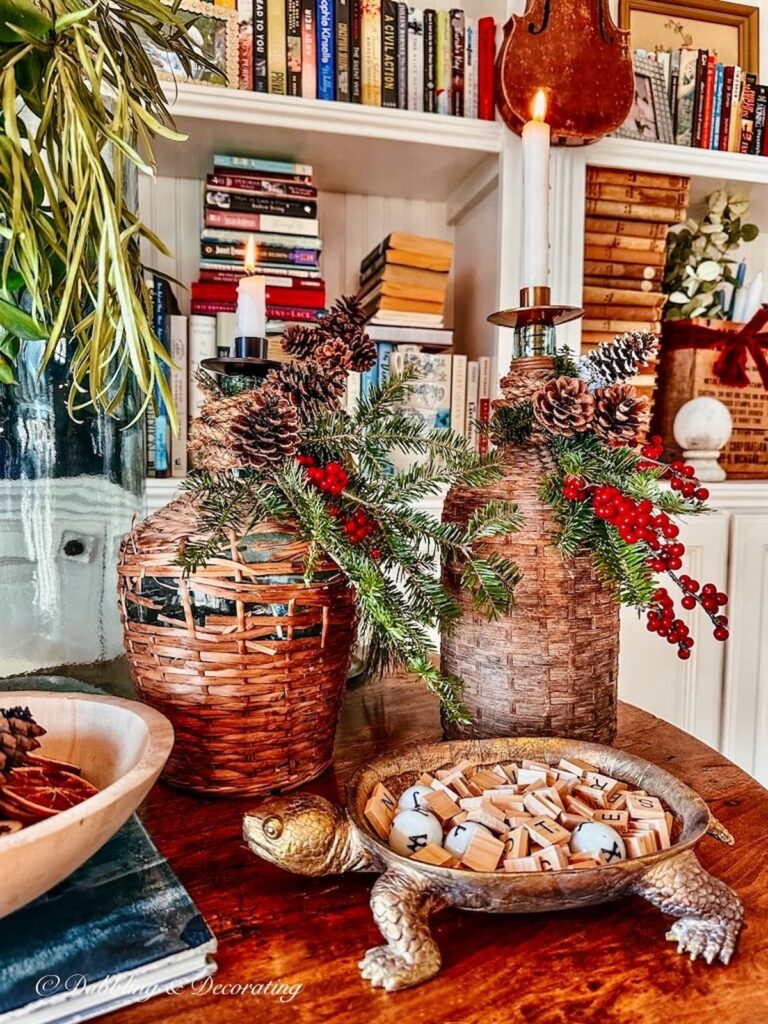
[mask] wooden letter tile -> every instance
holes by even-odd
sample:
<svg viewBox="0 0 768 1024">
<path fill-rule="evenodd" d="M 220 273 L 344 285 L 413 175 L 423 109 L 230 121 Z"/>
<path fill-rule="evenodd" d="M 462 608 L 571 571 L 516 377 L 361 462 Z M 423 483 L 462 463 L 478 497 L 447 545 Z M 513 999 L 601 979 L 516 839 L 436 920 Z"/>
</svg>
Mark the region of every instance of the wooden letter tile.
<svg viewBox="0 0 768 1024">
<path fill-rule="evenodd" d="M 456 866 L 458 862 L 447 850 L 435 843 L 431 843 L 416 852 L 410 859 L 419 862 L 447 867 L 451 867 Z"/>
<path fill-rule="evenodd" d="M 505 858 L 518 858 L 527 856 L 529 852 L 529 834 L 526 828 L 518 827 L 510 831 L 505 848 Z"/>
<path fill-rule="evenodd" d="M 524 826 L 529 832 L 532 839 L 542 847 L 546 847 L 555 844 L 568 843 L 570 839 L 570 833 L 553 819 L 543 816 L 535 819 Z"/>
<path fill-rule="evenodd" d="M 568 859 L 565 851 L 562 846 L 554 845 L 545 848 L 533 855 L 534 859 L 541 865 L 541 869 L 545 871 L 557 870 L 561 870 L 567 867 L 568 863 Z"/>
<path fill-rule="evenodd" d="M 534 872 L 542 870 L 541 865 L 531 856 L 519 858 L 506 858 L 503 863 L 503 867 L 504 871 L 513 872 Z"/>
<path fill-rule="evenodd" d="M 436 815 L 443 824 L 444 824 L 460 812 L 461 808 L 449 795 L 446 791 L 435 790 L 424 796 L 424 803 L 430 811 Z"/>
<path fill-rule="evenodd" d="M 461 859 L 463 865 L 477 871 L 494 871 L 498 865 L 504 850 L 504 843 L 498 839 L 487 835 L 478 829 L 473 835 Z"/>
<path fill-rule="evenodd" d="M 664 818 L 665 811 L 657 797 L 647 796 L 640 796 L 629 791 L 626 795 L 626 808 L 631 818 L 643 819 L 654 818 Z"/>
<path fill-rule="evenodd" d="M 469 811 L 467 820 L 480 823 L 493 832 L 499 834 L 504 833 L 509 829 L 503 817 L 500 818 L 495 815 L 490 813 L 483 808 L 476 808 Z"/>
<path fill-rule="evenodd" d="M 382 783 L 378 782 L 365 806 L 364 815 L 372 826 L 379 837 L 385 841 L 388 839 L 396 808 L 396 801 L 392 795 Z"/>
<path fill-rule="evenodd" d="M 615 829 L 617 832 L 622 833 L 626 832 L 628 827 L 628 811 L 619 811 L 598 809 L 593 812 L 593 819 L 608 825 Z"/>
</svg>

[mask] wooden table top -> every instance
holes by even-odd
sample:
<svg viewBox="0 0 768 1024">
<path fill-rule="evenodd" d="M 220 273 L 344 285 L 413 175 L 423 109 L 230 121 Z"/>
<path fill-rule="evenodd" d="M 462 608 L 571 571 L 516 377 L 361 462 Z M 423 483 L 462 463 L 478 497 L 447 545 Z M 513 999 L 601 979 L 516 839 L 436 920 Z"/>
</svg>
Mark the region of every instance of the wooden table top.
<svg viewBox="0 0 768 1024">
<path fill-rule="evenodd" d="M 150 796 L 143 818 L 152 836 L 198 904 L 219 941 L 217 986 L 268 983 L 302 987 L 290 1001 L 282 1002 L 273 995 L 181 994 L 162 996 L 109 1015 L 110 1024 L 227 1024 L 244 1021 L 352 1024 L 592 1024 L 658 1024 L 668 1018 L 677 1022 L 752 1024 L 765 1019 L 768 988 L 768 792 L 721 755 L 672 726 L 624 704 L 616 745 L 657 763 L 698 791 L 737 840 L 732 849 L 706 837 L 697 850 L 704 867 L 733 887 L 744 901 L 747 921 L 730 967 L 688 961 L 664 937 L 671 920 L 637 897 L 582 910 L 538 915 L 496 915 L 447 910 L 433 917 L 433 932 L 444 957 L 441 974 L 420 987 L 388 995 L 360 978 L 357 963 L 366 949 L 382 942 L 367 903 L 375 875 L 353 874 L 315 879 L 287 874 L 251 855 L 241 837 L 242 812 L 256 801 L 215 800 L 189 796 L 159 784 Z M 340 724 L 335 767 L 306 789 L 337 800 L 353 767 L 403 742 L 441 738 L 436 704 L 429 694 L 407 678 L 395 677 L 348 691 Z"/>
</svg>

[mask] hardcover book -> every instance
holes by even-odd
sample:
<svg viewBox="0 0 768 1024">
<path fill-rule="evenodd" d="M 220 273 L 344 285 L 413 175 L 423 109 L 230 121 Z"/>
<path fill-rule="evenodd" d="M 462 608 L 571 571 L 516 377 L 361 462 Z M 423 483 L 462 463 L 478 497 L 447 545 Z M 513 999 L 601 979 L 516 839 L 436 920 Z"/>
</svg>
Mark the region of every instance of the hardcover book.
<svg viewBox="0 0 768 1024">
<path fill-rule="evenodd" d="M 450 101 L 451 79 L 451 32 L 450 15 L 448 11 L 438 11 L 436 18 L 436 95 L 437 113 L 442 114 L 450 114 L 451 110 Z"/>
<path fill-rule="evenodd" d="M 486 120 L 495 120 L 495 115 L 494 73 L 495 61 L 495 23 L 493 17 L 483 17 L 478 20 L 478 118 Z"/>
<path fill-rule="evenodd" d="M 286 80 L 287 94 L 291 96 L 302 96 L 302 54 L 301 31 L 301 0 L 285 0 L 286 12 Z"/>
<path fill-rule="evenodd" d="M 464 116 L 476 119 L 478 115 L 477 108 L 477 22 L 474 18 L 465 18 L 465 67 L 464 90 Z"/>
<path fill-rule="evenodd" d="M 261 232 L 314 238 L 318 233 L 318 220 L 308 219 L 303 216 L 294 217 L 235 211 L 228 212 L 208 208 L 205 213 L 206 229 L 221 228 L 227 230 L 238 230 L 246 232 Z"/>
<path fill-rule="evenodd" d="M 381 107 L 382 92 L 381 83 L 382 61 L 382 38 L 381 27 L 382 5 L 381 0 L 361 0 L 361 44 L 362 56 L 361 79 L 361 95 L 363 104 Z"/>
<path fill-rule="evenodd" d="M 450 14 L 451 81 L 450 86 L 450 113 L 455 116 L 464 116 L 465 102 L 464 90 L 465 86 L 465 17 L 462 9 L 451 9 Z"/>
<path fill-rule="evenodd" d="M 353 103 L 362 103 L 362 97 L 362 20 L 361 0 L 350 0 L 351 8 L 350 43 L 350 98 Z"/>
<path fill-rule="evenodd" d="M 287 91 L 287 48 L 286 25 L 286 9 L 285 0 L 267 0 L 267 49 L 268 89 L 271 94 L 285 95 Z"/>
<path fill-rule="evenodd" d="M 407 109 L 408 75 L 408 6 L 403 0 L 399 0 L 397 7 L 396 45 L 397 81 L 397 109 Z"/>
<path fill-rule="evenodd" d="M 302 86 L 302 97 L 313 99 L 317 97 L 317 56 L 316 35 L 315 0 L 301 0 Z"/>
<path fill-rule="evenodd" d="M 4 920 L 0 941 L 0 1013 L 3 1021 L 36 1024 L 55 1021 L 69 1024 L 99 1016 L 214 974 L 216 940 L 192 900 L 154 844 L 136 815 L 97 853 L 55 889 Z M 39 993 L 40 978 L 62 979 L 62 985 L 49 995 Z"/>
<path fill-rule="evenodd" d="M 424 111 L 431 113 L 437 113 L 436 77 L 437 69 L 437 48 L 436 11 L 432 9 L 426 9 L 423 16 L 424 32 Z"/>
<path fill-rule="evenodd" d="M 335 22 L 334 0 L 317 0 L 317 23 L 318 57 L 317 98 L 323 100 L 334 100 L 336 91 L 335 74 Z"/>
<path fill-rule="evenodd" d="M 754 153 L 754 129 L 757 80 L 754 74 L 748 73 L 745 77 L 742 99 L 741 114 L 741 128 L 739 148 L 740 153 Z"/>
<path fill-rule="evenodd" d="M 271 195 L 248 194 L 240 192 L 212 190 L 208 189 L 205 193 L 205 209 L 241 213 L 270 214 L 277 216 L 289 217 L 312 220 L 317 216 L 317 201 Z"/>
<path fill-rule="evenodd" d="M 313 185 L 280 178 L 263 177 L 255 174 L 242 174 L 234 175 L 217 173 L 207 175 L 206 184 L 209 189 L 226 192 L 241 193 L 245 195 L 315 200 L 317 196 L 317 188 Z"/>
<path fill-rule="evenodd" d="M 692 145 L 694 126 L 694 110 L 699 52 L 695 50 L 682 48 L 680 52 L 680 61 L 676 107 L 675 144 L 688 146 Z"/>
<path fill-rule="evenodd" d="M 335 0 L 336 34 L 336 99 L 343 102 L 349 102 L 351 98 L 351 0 Z"/>
<path fill-rule="evenodd" d="M 411 6 L 408 10 L 408 47 L 407 70 L 407 109 L 415 111 L 424 111 L 424 19 L 423 12 Z"/>
<path fill-rule="evenodd" d="M 254 91 L 262 93 L 268 92 L 267 52 L 267 7 L 266 0 L 252 0 L 253 10 L 253 85 Z"/>
<path fill-rule="evenodd" d="M 253 40 L 254 31 L 253 12 L 253 0 L 239 0 L 238 7 L 238 89 L 252 91 L 254 87 L 254 63 Z"/>
<path fill-rule="evenodd" d="M 381 106 L 387 108 L 397 108 L 398 83 L 397 76 L 397 25 L 398 9 L 397 0 L 382 0 L 381 14 L 381 71 L 382 75 L 381 90 Z"/>
<path fill-rule="evenodd" d="M 297 181 L 311 183 L 313 170 L 311 165 L 294 163 L 288 161 L 236 156 L 229 154 L 216 153 L 213 158 L 214 168 L 218 170 L 247 172 L 259 175 L 287 178 Z"/>
</svg>

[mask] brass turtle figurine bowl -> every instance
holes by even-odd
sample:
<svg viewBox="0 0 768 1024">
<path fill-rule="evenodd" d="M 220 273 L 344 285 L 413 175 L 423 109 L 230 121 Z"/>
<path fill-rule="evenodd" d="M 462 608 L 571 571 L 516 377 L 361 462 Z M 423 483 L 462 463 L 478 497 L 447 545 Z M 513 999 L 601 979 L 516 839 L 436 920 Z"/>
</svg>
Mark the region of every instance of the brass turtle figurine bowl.
<svg viewBox="0 0 768 1024">
<path fill-rule="evenodd" d="M 717 958 L 727 965 L 734 950 L 743 919 L 743 905 L 732 889 L 702 869 L 693 849 L 707 833 L 730 846 L 735 840 L 712 815 L 702 798 L 675 777 L 642 758 L 602 745 L 558 738 L 515 738 L 444 742 L 403 748 L 378 758 L 358 770 L 347 785 L 347 810 L 315 795 L 299 794 L 266 800 L 244 817 L 243 834 L 253 853 L 289 871 L 314 876 L 351 871 L 379 872 L 371 894 L 372 914 L 387 944 L 367 950 L 360 964 L 362 976 L 390 991 L 417 985 L 439 972 L 442 958 L 428 926 L 431 914 L 445 907 L 497 913 L 527 913 L 582 908 L 630 895 L 640 895 L 664 912 L 677 918 L 666 937 L 678 943 L 678 951 L 711 963 Z M 676 819 L 670 849 L 587 869 L 538 872 L 483 872 L 418 863 L 396 854 L 374 833 L 363 815 L 366 802 L 378 781 L 399 794 L 424 772 L 433 773 L 464 760 L 477 767 L 524 759 L 544 761 L 553 766 L 562 758 L 577 758 L 590 762 L 602 772 L 660 798 L 669 808 Z"/>
</svg>

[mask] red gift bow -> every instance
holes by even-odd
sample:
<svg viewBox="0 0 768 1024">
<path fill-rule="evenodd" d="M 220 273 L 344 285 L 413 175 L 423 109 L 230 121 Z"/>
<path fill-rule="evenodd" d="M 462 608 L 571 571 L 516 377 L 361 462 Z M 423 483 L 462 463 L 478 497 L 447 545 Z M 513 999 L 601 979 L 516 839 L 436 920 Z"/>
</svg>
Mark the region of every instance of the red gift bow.
<svg viewBox="0 0 768 1024">
<path fill-rule="evenodd" d="M 759 333 L 768 322 L 768 307 L 761 307 L 749 322 L 745 324 L 736 332 L 726 332 L 713 327 L 706 327 L 696 324 L 687 325 L 685 340 L 680 342 L 672 340 L 671 348 L 710 348 L 721 347 L 722 350 L 713 368 L 715 374 L 723 385 L 740 388 L 748 386 L 750 382 L 746 371 L 747 357 L 751 355 L 759 374 L 764 388 L 768 391 L 768 364 L 763 348 L 768 346 L 768 334 L 758 337 Z"/>
</svg>

